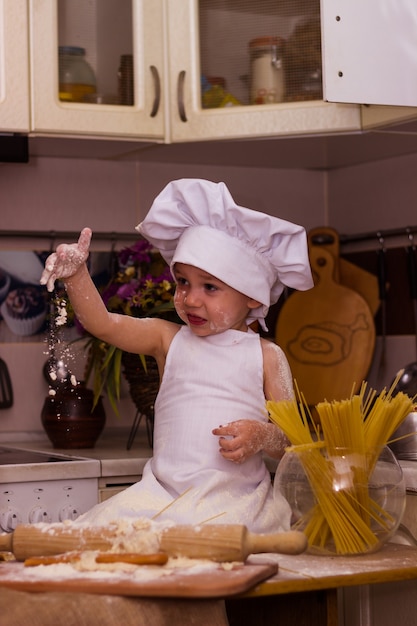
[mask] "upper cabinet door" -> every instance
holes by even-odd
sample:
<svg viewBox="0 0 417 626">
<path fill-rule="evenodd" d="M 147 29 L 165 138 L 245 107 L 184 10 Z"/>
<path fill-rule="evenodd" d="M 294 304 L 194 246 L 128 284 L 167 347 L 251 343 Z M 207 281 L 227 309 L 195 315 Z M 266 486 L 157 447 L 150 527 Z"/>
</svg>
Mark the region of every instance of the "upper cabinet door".
<svg viewBox="0 0 417 626">
<path fill-rule="evenodd" d="M 320 0 L 167 0 L 168 56 L 170 89 L 168 102 L 171 124 L 169 140 L 177 142 L 213 139 L 264 137 L 358 130 L 361 124 L 360 107 L 325 103 L 322 96 L 321 67 Z"/>
<path fill-rule="evenodd" d="M 140 138 L 153 140 L 163 138 L 165 132 L 163 95 L 164 97 L 163 11 L 162 0 L 49 0 L 29 0 L 31 32 L 32 110 L 32 130 L 41 133 L 74 134 Z"/>
<path fill-rule="evenodd" d="M 323 80 L 324 98 L 330 101 L 339 102 L 417 107 L 417 0 L 321 0 L 321 8 L 323 47 Z"/>
<path fill-rule="evenodd" d="M 29 41 L 28 28 L 27 0 L 0 0 L 0 132 L 29 132 L 30 125 L 28 41 Z"/>
</svg>

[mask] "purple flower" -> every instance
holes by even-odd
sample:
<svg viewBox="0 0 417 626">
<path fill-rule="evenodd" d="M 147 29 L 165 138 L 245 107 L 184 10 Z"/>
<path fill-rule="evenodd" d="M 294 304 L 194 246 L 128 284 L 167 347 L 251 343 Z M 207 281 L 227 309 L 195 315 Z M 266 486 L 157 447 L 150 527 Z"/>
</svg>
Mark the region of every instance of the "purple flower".
<svg viewBox="0 0 417 626">
<path fill-rule="evenodd" d="M 119 253 L 120 267 L 105 288 L 101 290 L 101 295 L 106 308 L 110 311 L 137 317 L 160 316 L 176 319 L 173 298 L 175 290 L 175 283 L 169 268 L 164 261 L 160 254 L 155 252 L 152 247 L 146 240 L 140 239 L 133 246 L 125 248 Z"/>
<path fill-rule="evenodd" d="M 123 300 L 130 300 L 135 293 L 139 290 L 140 284 L 138 280 L 134 280 L 129 283 L 122 284 L 117 290 L 117 295 Z"/>
<path fill-rule="evenodd" d="M 139 239 L 130 247 L 125 248 L 120 251 L 118 256 L 121 264 L 125 265 L 132 261 L 133 264 L 138 263 L 150 263 L 151 259 L 150 252 L 152 248 L 151 244 L 147 241 L 143 239 Z"/>
</svg>

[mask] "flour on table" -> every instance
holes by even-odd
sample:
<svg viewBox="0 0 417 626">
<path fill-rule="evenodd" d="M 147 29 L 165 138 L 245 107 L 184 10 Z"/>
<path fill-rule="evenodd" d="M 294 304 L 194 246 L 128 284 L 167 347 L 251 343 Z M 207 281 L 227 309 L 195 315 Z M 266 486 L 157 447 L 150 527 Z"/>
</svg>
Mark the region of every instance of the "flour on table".
<svg viewBox="0 0 417 626">
<path fill-rule="evenodd" d="M 137 581 L 150 581 L 178 573 L 191 575 L 213 571 L 224 570 L 230 571 L 243 564 L 239 562 L 233 563 L 220 563 L 207 559 L 193 559 L 186 557 L 170 557 L 165 565 L 140 565 L 119 562 L 107 563 L 97 563 L 95 559 L 100 552 L 95 550 L 86 550 L 78 553 L 79 558 L 69 563 L 56 563 L 48 565 L 39 565 L 25 568 L 20 574 L 27 580 L 45 579 L 50 580 L 88 577 L 96 579 L 104 578 Z M 107 530 L 114 535 L 108 553 L 126 553 L 153 554 L 159 551 L 159 535 L 163 529 L 174 524 L 167 522 L 157 522 L 147 518 L 127 519 L 123 518 L 105 526 Z M 53 536 L 63 530 L 68 531 L 74 529 L 74 532 L 92 527 L 87 523 L 76 523 L 69 520 L 62 523 L 39 523 L 35 526 L 46 534 Z"/>
<path fill-rule="evenodd" d="M 190 559 L 185 557 L 175 558 L 169 558 L 165 565 L 137 565 L 126 563 L 96 563 L 95 559 L 98 553 L 94 551 L 86 551 L 79 560 L 72 563 L 57 563 L 49 565 L 41 565 L 19 569 L 18 580 L 48 580 L 52 581 L 74 579 L 105 579 L 111 581 L 148 582 L 178 574 L 185 575 L 194 575 L 222 570 L 231 571 L 236 565 L 241 566 L 241 562 L 237 564 L 227 563 L 223 564 L 203 559 Z"/>
<path fill-rule="evenodd" d="M 62 300 L 56 303 L 56 305 L 57 313 L 55 318 L 55 322 L 56 326 L 62 326 L 66 324 L 68 319 L 66 304 L 65 300 Z"/>
</svg>

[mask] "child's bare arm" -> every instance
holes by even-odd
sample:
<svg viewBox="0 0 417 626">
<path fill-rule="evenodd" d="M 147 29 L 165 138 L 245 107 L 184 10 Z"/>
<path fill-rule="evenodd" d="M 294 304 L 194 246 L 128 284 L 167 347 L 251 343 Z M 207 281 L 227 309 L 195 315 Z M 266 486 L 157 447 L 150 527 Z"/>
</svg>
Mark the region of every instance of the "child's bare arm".
<svg viewBox="0 0 417 626">
<path fill-rule="evenodd" d="M 106 307 L 90 276 L 86 264 L 91 236 L 91 230 L 86 228 L 82 232 L 77 244 L 61 244 L 53 254 L 48 257 L 41 279 L 41 284 L 46 284 L 49 291 L 53 290 L 55 280 L 62 279 L 75 312 L 80 322 L 87 331 L 93 335 L 126 351 L 136 352 L 155 356 L 161 364 L 170 342 L 177 329 L 176 325 L 163 320 L 153 319 L 140 319 L 108 312 Z"/>
<path fill-rule="evenodd" d="M 286 400 L 290 400 L 294 397 L 293 380 L 292 375 L 288 361 L 282 349 L 274 342 L 262 339 L 261 342 L 263 354 L 264 368 L 264 391 L 266 399 L 274 401 Z"/>
</svg>

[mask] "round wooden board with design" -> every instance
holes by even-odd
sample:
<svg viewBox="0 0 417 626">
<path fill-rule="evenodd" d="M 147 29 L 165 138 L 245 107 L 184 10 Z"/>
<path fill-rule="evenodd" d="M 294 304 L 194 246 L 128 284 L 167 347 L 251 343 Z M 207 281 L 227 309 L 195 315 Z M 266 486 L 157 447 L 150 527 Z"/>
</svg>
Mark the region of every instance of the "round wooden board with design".
<svg viewBox="0 0 417 626">
<path fill-rule="evenodd" d="M 325 400 L 329 401 L 349 398 L 352 392 L 358 391 L 362 382 L 366 377 L 372 360 L 375 344 L 375 329 L 374 320 L 368 304 L 356 291 L 337 283 L 334 279 L 334 259 L 331 253 L 322 248 L 312 247 L 310 251 L 310 261 L 313 272 L 318 277 L 315 286 L 310 291 L 293 293 L 284 304 L 277 321 L 275 339 L 285 352 L 290 364 L 293 376 L 304 395 L 308 404 L 313 405 Z"/>
</svg>

